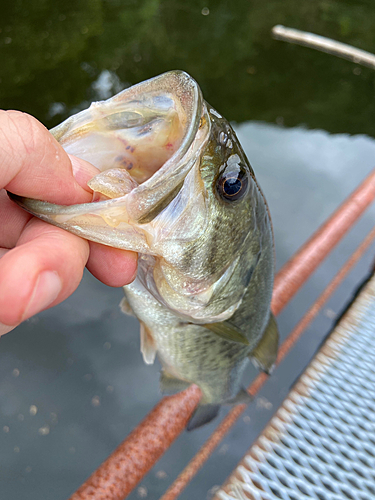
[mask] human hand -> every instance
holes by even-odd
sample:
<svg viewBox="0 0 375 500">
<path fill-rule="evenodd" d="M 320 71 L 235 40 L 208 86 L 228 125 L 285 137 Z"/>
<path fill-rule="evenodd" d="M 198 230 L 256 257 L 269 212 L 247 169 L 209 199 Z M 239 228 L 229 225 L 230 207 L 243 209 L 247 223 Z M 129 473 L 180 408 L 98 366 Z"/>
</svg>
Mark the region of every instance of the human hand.
<svg viewBox="0 0 375 500">
<path fill-rule="evenodd" d="M 76 289 L 81 279 L 85 265 L 95 277 L 107 285 L 118 287 L 129 283 L 134 279 L 137 268 L 137 257 L 135 253 L 108 247 L 85 240 L 40 220 L 27 213 L 8 198 L 6 190 L 24 197 L 29 197 L 63 205 L 91 202 L 92 192 L 85 183 L 99 171 L 90 164 L 67 154 L 43 125 L 29 115 L 15 111 L 0 111 L 0 318 L 0 335 L 8 332 L 24 320 L 45 309 L 63 301 Z"/>
</svg>

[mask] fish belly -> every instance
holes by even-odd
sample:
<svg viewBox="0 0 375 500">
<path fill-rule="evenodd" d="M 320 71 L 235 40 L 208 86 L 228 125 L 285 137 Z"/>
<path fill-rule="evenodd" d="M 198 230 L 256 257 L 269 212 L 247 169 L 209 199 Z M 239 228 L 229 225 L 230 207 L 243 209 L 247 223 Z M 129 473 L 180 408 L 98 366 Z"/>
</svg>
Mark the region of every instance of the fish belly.
<svg viewBox="0 0 375 500">
<path fill-rule="evenodd" d="M 153 341 L 158 357 L 164 369 L 171 377 L 197 384 L 202 390 L 204 403 L 215 403 L 222 404 L 234 397 L 240 386 L 240 379 L 251 349 L 247 346 L 232 342 L 226 341 L 200 325 L 187 323 L 157 301 L 147 289 L 137 280 L 124 288 L 127 299 L 135 315 L 146 328 Z"/>
</svg>

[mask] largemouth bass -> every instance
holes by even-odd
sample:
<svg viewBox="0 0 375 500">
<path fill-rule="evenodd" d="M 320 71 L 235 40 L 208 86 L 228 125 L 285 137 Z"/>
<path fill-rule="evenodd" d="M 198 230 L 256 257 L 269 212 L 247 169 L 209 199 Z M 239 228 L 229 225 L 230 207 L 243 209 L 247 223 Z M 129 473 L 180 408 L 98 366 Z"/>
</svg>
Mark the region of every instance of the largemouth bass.
<svg viewBox="0 0 375 500">
<path fill-rule="evenodd" d="M 161 389 L 163 393 L 178 391 L 195 382 L 203 392 L 201 401 L 187 428 L 194 429 L 214 418 L 222 404 L 242 402 L 249 397 L 241 387 L 241 376 L 250 358 L 263 370 L 270 371 L 277 356 L 278 331 L 270 309 L 274 270 L 273 234 L 267 204 L 250 165 L 230 124 L 204 100 L 196 82 L 184 72 L 172 71 L 134 86 L 71 117 L 51 131 L 67 152 L 90 162 L 102 171 L 88 182 L 95 194 L 92 203 L 69 206 L 60 206 L 36 200 L 13 197 L 25 209 L 44 220 L 90 240 L 114 247 L 136 251 L 140 254 L 136 281 L 124 287 L 123 311 L 135 315 L 141 323 L 141 349 L 145 363 L 153 363 L 157 354 L 162 364 Z"/>
</svg>

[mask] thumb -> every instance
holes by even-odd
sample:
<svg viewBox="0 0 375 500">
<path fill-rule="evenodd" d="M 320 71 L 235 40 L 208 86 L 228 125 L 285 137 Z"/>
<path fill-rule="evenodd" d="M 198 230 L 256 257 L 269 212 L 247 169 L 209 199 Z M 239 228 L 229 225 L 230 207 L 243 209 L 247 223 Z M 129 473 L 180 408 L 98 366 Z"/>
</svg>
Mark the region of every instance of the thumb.
<svg viewBox="0 0 375 500">
<path fill-rule="evenodd" d="M 87 162 L 74 157 L 70 157 L 47 129 L 38 121 L 30 115 L 16 111 L 0 111 L 0 158 L 2 166 L 0 173 L 0 186 L 16 194 L 54 203 L 67 205 L 91 201 L 91 191 L 85 183 L 99 171 Z"/>
</svg>

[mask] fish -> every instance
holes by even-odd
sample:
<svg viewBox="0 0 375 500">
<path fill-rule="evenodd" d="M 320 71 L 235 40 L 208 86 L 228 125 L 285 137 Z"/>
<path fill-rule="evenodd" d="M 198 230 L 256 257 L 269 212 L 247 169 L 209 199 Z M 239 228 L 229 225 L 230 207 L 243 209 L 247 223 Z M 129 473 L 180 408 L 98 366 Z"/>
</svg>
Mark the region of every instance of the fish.
<svg viewBox="0 0 375 500">
<path fill-rule="evenodd" d="M 94 192 L 92 203 L 66 206 L 10 195 L 20 206 L 41 219 L 89 240 L 109 246 L 139 252 L 137 278 L 125 288 L 121 308 L 123 312 L 136 316 L 140 323 L 140 348 L 145 364 L 152 364 L 157 356 L 161 362 L 160 389 L 163 394 L 172 394 L 195 384 L 201 389 L 202 397 L 187 426 L 188 431 L 197 428 L 216 417 L 222 405 L 250 402 L 250 395 L 241 385 L 242 376 L 250 359 L 260 369 L 270 373 L 277 357 L 278 329 L 270 308 L 274 276 L 274 246 L 272 226 L 268 205 L 250 164 L 230 123 L 205 101 L 197 82 L 184 71 L 170 71 L 126 89 L 108 100 L 92 103 L 90 107 L 70 117 L 50 131 L 67 152 L 94 164 L 100 172 L 87 183 Z"/>
</svg>

